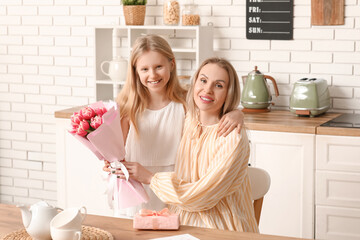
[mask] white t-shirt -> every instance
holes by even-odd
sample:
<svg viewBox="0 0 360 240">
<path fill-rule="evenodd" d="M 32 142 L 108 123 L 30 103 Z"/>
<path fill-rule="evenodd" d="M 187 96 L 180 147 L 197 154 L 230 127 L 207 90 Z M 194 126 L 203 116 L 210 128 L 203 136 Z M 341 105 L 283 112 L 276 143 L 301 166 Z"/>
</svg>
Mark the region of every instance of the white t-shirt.
<svg viewBox="0 0 360 240">
<path fill-rule="evenodd" d="M 166 106 L 159 110 L 152 110 L 146 109 L 137 120 L 138 122 L 139 133 L 137 134 L 132 125 L 130 126 L 125 147 L 126 151 L 125 160 L 131 162 L 138 162 L 144 166 L 150 171 L 154 173 L 159 172 L 173 172 L 175 163 L 177 150 L 181 139 L 185 115 L 184 107 L 181 103 L 171 102 Z M 150 199 L 148 203 L 133 207 L 116 211 L 115 212 L 115 216 L 120 217 L 132 217 L 142 208 L 146 208 L 152 210 L 160 210 L 166 206 L 163 202 L 162 203 L 147 185 L 143 185 L 149 195 Z"/>
</svg>

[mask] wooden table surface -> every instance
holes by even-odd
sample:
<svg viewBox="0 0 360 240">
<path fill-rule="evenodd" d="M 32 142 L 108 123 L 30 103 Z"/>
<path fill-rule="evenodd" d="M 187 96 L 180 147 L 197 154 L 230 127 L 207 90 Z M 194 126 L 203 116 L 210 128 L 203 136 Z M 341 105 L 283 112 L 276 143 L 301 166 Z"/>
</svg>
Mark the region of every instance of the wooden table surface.
<svg viewBox="0 0 360 240">
<path fill-rule="evenodd" d="M 234 240 L 232 239 L 243 240 L 299 240 L 300 238 L 283 237 L 277 236 L 259 234 L 238 232 L 227 231 L 186 226 L 181 226 L 179 231 L 157 231 L 153 230 L 149 231 L 143 231 L 132 229 L 132 220 L 92 215 L 87 215 L 83 224 L 105 230 L 111 233 L 116 240 L 148 239 L 184 234 L 190 234 L 196 238 L 210 240 Z M 12 232 L 23 228 L 20 210 L 12 205 L 0 204 L 0 237 L 4 236 Z"/>
</svg>

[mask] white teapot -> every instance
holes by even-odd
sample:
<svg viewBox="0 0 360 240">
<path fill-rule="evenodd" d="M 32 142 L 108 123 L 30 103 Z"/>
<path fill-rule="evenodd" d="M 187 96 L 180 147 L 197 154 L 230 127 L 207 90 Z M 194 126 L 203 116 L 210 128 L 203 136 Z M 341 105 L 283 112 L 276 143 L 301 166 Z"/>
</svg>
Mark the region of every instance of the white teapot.
<svg viewBox="0 0 360 240">
<path fill-rule="evenodd" d="M 127 70 L 127 65 L 128 65 L 127 61 L 123 59 L 119 56 L 115 56 L 112 61 L 105 61 L 101 63 L 100 67 L 102 72 L 109 77 L 110 77 L 110 79 L 114 81 L 125 82 L 126 78 Z M 109 64 L 108 71 L 105 71 L 104 68 L 105 64 Z"/>
<path fill-rule="evenodd" d="M 51 240 L 50 229 L 50 222 L 53 218 L 53 217 L 57 215 L 60 208 L 53 207 L 44 201 L 40 201 L 30 207 L 30 209 L 26 206 L 22 205 L 18 205 L 21 211 L 22 215 L 23 224 L 26 229 L 27 233 L 35 240 Z"/>
</svg>

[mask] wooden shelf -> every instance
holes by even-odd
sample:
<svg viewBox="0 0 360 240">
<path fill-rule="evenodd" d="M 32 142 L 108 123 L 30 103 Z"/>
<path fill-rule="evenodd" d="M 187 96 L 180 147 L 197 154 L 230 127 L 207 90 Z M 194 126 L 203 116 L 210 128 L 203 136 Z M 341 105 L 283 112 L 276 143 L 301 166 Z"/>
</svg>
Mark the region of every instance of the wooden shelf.
<svg viewBox="0 0 360 240">
<path fill-rule="evenodd" d="M 96 84 L 104 84 L 117 85 L 121 85 L 121 86 L 125 84 L 125 82 L 118 82 L 111 80 L 96 80 Z"/>
</svg>

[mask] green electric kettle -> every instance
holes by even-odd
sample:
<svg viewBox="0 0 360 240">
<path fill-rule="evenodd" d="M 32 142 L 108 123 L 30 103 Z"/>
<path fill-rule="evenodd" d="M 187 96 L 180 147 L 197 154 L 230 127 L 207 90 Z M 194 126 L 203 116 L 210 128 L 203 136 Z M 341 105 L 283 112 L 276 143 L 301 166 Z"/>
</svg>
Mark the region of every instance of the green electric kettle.
<svg viewBox="0 0 360 240">
<path fill-rule="evenodd" d="M 280 96 L 276 82 L 274 78 L 270 76 L 262 74 L 255 65 L 255 70 L 251 71 L 247 76 L 243 76 L 242 78 L 244 85 L 241 97 L 241 102 L 246 112 L 246 109 L 254 110 L 259 109 L 268 111 L 269 109 L 268 107 L 272 104 L 271 99 L 272 101 L 272 96 L 268 85 L 266 79 L 271 80 L 273 84 L 276 96 Z"/>
</svg>

